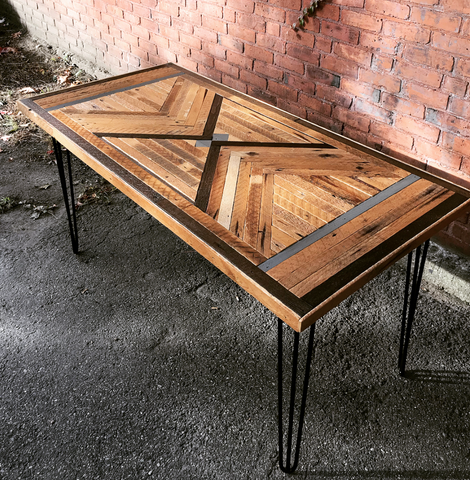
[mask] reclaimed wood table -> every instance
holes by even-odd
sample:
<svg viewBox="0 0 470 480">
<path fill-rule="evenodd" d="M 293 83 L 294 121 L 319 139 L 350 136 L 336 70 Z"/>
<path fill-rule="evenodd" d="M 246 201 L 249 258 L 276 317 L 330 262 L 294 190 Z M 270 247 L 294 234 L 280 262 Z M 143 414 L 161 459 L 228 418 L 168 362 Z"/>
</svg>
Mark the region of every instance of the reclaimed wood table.
<svg viewBox="0 0 470 480">
<path fill-rule="evenodd" d="M 52 136 L 66 205 L 74 253 L 78 251 L 78 240 L 70 163 L 70 152 L 87 164 L 191 246 L 278 316 L 279 400 L 279 459 L 281 470 L 288 472 L 295 470 L 298 462 L 316 320 L 404 255 L 409 254 L 401 334 L 399 368 L 404 374 L 406 354 L 429 238 L 456 218 L 470 210 L 470 191 L 418 169 L 175 65 L 168 64 L 18 101 L 24 114 Z M 287 438 L 283 433 L 282 348 L 284 322 L 295 331 Z M 299 333 L 310 328 L 310 332 L 300 412 L 293 456 L 295 397 L 299 340 Z M 64 147 L 68 162 L 68 182 L 62 154 Z M 286 442 L 286 460 L 283 453 Z"/>
</svg>

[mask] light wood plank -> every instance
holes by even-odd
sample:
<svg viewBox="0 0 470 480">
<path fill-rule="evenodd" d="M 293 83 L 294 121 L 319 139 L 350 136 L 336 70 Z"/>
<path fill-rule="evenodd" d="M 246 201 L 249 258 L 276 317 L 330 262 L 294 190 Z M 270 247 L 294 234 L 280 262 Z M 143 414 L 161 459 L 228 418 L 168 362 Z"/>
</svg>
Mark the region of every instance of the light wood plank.
<svg viewBox="0 0 470 480">
<path fill-rule="evenodd" d="M 230 225 L 233 207 L 235 199 L 236 189 L 240 164 L 240 156 L 236 153 L 232 153 L 229 159 L 227 172 L 225 180 L 224 190 L 223 191 L 219 209 L 218 222 L 225 228 L 229 229 Z"/>
</svg>

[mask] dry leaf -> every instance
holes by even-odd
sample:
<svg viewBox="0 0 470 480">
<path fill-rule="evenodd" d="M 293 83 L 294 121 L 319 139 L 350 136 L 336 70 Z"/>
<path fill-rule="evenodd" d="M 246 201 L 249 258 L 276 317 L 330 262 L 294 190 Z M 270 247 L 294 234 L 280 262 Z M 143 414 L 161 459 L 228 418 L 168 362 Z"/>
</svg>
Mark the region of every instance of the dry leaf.
<svg viewBox="0 0 470 480">
<path fill-rule="evenodd" d="M 25 87 L 21 89 L 20 88 L 19 93 L 24 94 L 35 93 L 39 92 L 39 89 L 31 87 Z"/>
<path fill-rule="evenodd" d="M 21 33 L 23 32 L 19 31 L 17 32 L 13 34 L 12 33 L 12 38 L 16 38 L 15 39 L 20 37 L 23 34 Z"/>
<path fill-rule="evenodd" d="M 18 53 L 18 50 L 16 48 L 12 47 L 0 47 L 0 54 L 7 53 Z"/>
<path fill-rule="evenodd" d="M 57 83 L 62 84 L 66 84 L 70 83 L 71 72 L 68 70 L 66 70 L 63 75 L 61 75 L 57 76 Z"/>
</svg>

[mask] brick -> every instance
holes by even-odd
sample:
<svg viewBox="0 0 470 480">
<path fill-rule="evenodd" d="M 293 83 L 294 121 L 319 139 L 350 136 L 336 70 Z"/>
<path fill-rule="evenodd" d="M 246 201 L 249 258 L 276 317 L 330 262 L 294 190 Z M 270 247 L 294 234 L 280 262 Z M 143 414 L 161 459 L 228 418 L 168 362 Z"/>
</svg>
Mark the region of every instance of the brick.
<svg viewBox="0 0 470 480">
<path fill-rule="evenodd" d="M 470 14 L 470 2 L 467 0 L 441 0 L 441 5 L 448 11 L 454 11 L 459 13 L 460 14 L 466 14 L 466 15 Z"/>
<path fill-rule="evenodd" d="M 253 30 L 241 26 L 236 24 L 228 24 L 228 33 L 231 37 L 235 37 L 237 38 L 251 43 L 255 43 L 256 39 L 256 34 Z"/>
<path fill-rule="evenodd" d="M 427 46 L 420 46 L 406 45 L 403 55 L 405 58 L 411 62 L 432 67 L 434 69 L 450 71 L 452 70 L 454 63 L 453 57 L 447 55 L 443 55 L 440 51 L 434 49 Z"/>
<path fill-rule="evenodd" d="M 282 109 L 291 113 L 301 118 L 306 118 L 306 109 L 296 104 L 292 104 L 292 103 L 281 98 L 277 99 L 277 106 Z"/>
<path fill-rule="evenodd" d="M 359 70 L 359 80 L 366 83 L 382 88 L 391 93 L 399 93 L 401 86 L 401 80 L 394 76 L 365 69 L 361 68 Z"/>
<path fill-rule="evenodd" d="M 188 35 L 184 33 L 180 32 L 179 37 L 179 41 L 183 44 L 199 50 L 202 48 L 202 43 L 200 39 L 195 37 L 192 35 Z"/>
<path fill-rule="evenodd" d="M 397 112 L 402 114 L 407 115 L 413 116 L 417 118 L 424 119 L 425 109 L 423 105 L 385 92 L 382 95 L 382 103 L 383 107 L 389 110 Z"/>
<path fill-rule="evenodd" d="M 297 73 L 298 74 L 303 75 L 305 71 L 305 66 L 304 62 L 284 55 L 275 55 L 274 60 L 274 65 L 286 70 Z"/>
<path fill-rule="evenodd" d="M 164 37 L 174 41 L 178 41 L 179 39 L 179 32 L 173 28 L 162 25 L 160 27 L 160 34 Z"/>
<path fill-rule="evenodd" d="M 433 31 L 438 30 L 444 30 L 453 33 L 458 33 L 460 28 L 461 21 L 461 17 L 454 15 L 450 15 L 426 9 L 413 7 L 410 19 L 411 21 L 430 27 Z"/>
<path fill-rule="evenodd" d="M 186 9 L 182 9 L 178 18 L 182 21 L 183 21 L 193 26 L 201 26 L 202 24 L 202 17 L 200 13 L 198 12 L 193 12 Z M 160 22 L 160 19 L 156 21 Z M 153 16 L 155 14 L 152 14 L 152 18 Z M 169 25 L 169 21 L 168 19 L 168 23 Z"/>
<path fill-rule="evenodd" d="M 149 40 L 150 38 L 150 33 L 146 28 L 141 26 L 142 25 L 136 25 L 132 24 L 132 34 L 136 36 L 145 40 Z"/>
<path fill-rule="evenodd" d="M 458 116 L 466 118 L 470 118 L 470 101 L 462 99 L 455 97 L 451 97 L 448 108 L 448 111 Z"/>
<path fill-rule="evenodd" d="M 462 98 L 465 94 L 467 89 L 468 83 L 467 81 L 457 78 L 448 76 L 444 76 L 444 81 L 442 87 L 443 90 L 446 90 L 455 95 L 462 96 Z"/>
<path fill-rule="evenodd" d="M 361 35 L 359 44 L 364 47 L 371 48 L 381 53 L 392 55 L 396 55 L 398 48 L 399 41 L 396 39 L 379 35 L 373 33 L 365 32 L 361 32 Z"/>
<path fill-rule="evenodd" d="M 203 75 L 216 81 L 220 83 L 222 82 L 222 74 L 216 70 L 215 69 L 198 64 L 198 72 Z"/>
<path fill-rule="evenodd" d="M 272 64 L 273 62 L 274 56 L 272 52 L 269 52 L 262 48 L 256 46 L 250 45 L 245 45 L 245 55 L 250 58 L 257 59 L 263 61 L 263 62 Z"/>
<path fill-rule="evenodd" d="M 339 59 L 333 55 L 329 55 L 321 58 L 320 63 L 321 68 L 332 71 L 338 74 L 348 76 L 354 78 L 358 78 L 358 71 L 359 67 L 356 63 L 348 60 L 343 59 Z"/>
<path fill-rule="evenodd" d="M 342 78 L 341 81 L 341 90 L 347 92 L 348 94 L 358 96 L 370 100 L 373 98 L 376 88 L 367 84 L 362 83 L 352 79 Z"/>
<path fill-rule="evenodd" d="M 440 131 L 438 127 L 431 125 L 427 124 L 424 122 L 415 118 L 401 115 L 398 115 L 395 121 L 395 126 L 414 135 L 424 138 L 432 142 L 437 143 L 439 137 Z"/>
<path fill-rule="evenodd" d="M 322 84 L 317 84 L 316 89 L 315 96 L 320 99 L 323 99 L 345 108 L 350 108 L 353 98 L 352 96 L 342 90 L 338 88 Z"/>
<path fill-rule="evenodd" d="M 222 83 L 243 93 L 245 93 L 247 89 L 246 83 L 242 81 L 233 78 L 224 74 L 222 74 Z"/>
<path fill-rule="evenodd" d="M 329 4 L 321 3 L 315 11 L 315 17 L 328 19 L 334 21 L 339 21 L 340 15 L 340 7 Z"/>
<path fill-rule="evenodd" d="M 398 61 L 395 66 L 394 72 L 397 76 L 413 80 L 417 82 L 425 84 L 435 88 L 440 87 L 443 75 L 433 70 L 423 68 L 407 62 L 402 61 Z"/>
<path fill-rule="evenodd" d="M 369 131 L 370 123 L 371 121 L 369 117 L 364 115 L 359 115 L 355 112 L 338 106 L 336 106 L 333 111 L 333 118 L 334 118 L 350 126 L 362 131 L 367 132 Z"/>
<path fill-rule="evenodd" d="M 253 97 L 263 101 L 272 105 L 276 105 L 277 101 L 277 99 L 276 95 L 270 94 L 264 89 L 260 89 L 255 87 L 248 86 L 247 91 L 248 94 Z"/>
<path fill-rule="evenodd" d="M 360 29 L 372 31 L 378 33 L 382 28 L 382 20 L 378 18 L 369 15 L 358 13 L 354 11 L 350 10 L 343 10 L 341 17 L 341 20 L 344 24 L 360 28 Z"/>
<path fill-rule="evenodd" d="M 280 38 L 288 44 L 293 43 L 301 45 L 312 48 L 314 44 L 315 40 L 315 36 L 308 32 L 298 32 L 294 31 L 291 27 L 286 27 L 282 26 L 281 29 L 281 36 Z"/>
<path fill-rule="evenodd" d="M 364 7 L 364 0 L 331 0 L 331 3 L 338 5 L 345 6 L 360 8 Z"/>
<path fill-rule="evenodd" d="M 274 81 L 268 80 L 268 86 L 267 91 L 274 94 L 280 98 L 282 98 L 292 102 L 296 102 L 298 95 L 297 91 L 284 84 L 280 84 Z"/>
<path fill-rule="evenodd" d="M 366 66 L 370 66 L 371 62 L 372 54 L 367 51 L 357 47 L 341 43 L 336 43 L 333 50 L 335 54 L 341 57 L 355 62 Z"/>
<path fill-rule="evenodd" d="M 221 6 L 216 5 L 203 1 L 199 1 L 197 5 L 198 5 L 198 10 L 203 16 L 217 17 L 221 19 L 223 16 L 223 10 Z"/>
<path fill-rule="evenodd" d="M 163 12 L 176 17 L 179 15 L 179 7 L 174 1 L 168 0 L 159 0 L 158 5 L 160 13 L 161 12 Z"/>
<path fill-rule="evenodd" d="M 331 104 L 322 101 L 315 97 L 310 96 L 305 94 L 302 91 L 299 95 L 299 103 L 309 109 L 322 114 L 322 115 L 331 116 L 332 108 Z"/>
<path fill-rule="evenodd" d="M 380 55 L 374 54 L 372 60 L 372 68 L 384 71 L 389 71 L 393 68 L 394 62 L 393 58 Z"/>
<path fill-rule="evenodd" d="M 180 32 L 180 33 L 184 33 L 188 35 L 192 35 L 193 33 L 193 25 L 184 21 L 179 18 L 172 18 L 171 21 L 171 28 L 176 30 Z"/>
<path fill-rule="evenodd" d="M 315 94 L 316 86 L 315 84 L 309 81 L 306 81 L 304 77 L 302 77 L 295 75 L 290 75 L 290 73 L 287 77 L 287 82 L 289 86 L 293 87 L 296 91 L 305 93 L 313 95 Z"/>
<path fill-rule="evenodd" d="M 401 38 L 410 41 L 418 43 L 422 43 L 427 44 L 430 40 L 431 30 L 424 28 L 420 26 L 407 23 L 399 23 L 391 21 L 384 20 L 383 31 L 384 36 L 390 36 L 396 38 Z"/>
<path fill-rule="evenodd" d="M 321 26 L 321 34 L 338 39 L 348 43 L 354 44 L 358 44 L 359 40 L 359 30 L 350 28 L 341 24 L 334 23 L 326 21 L 322 21 Z"/>
<path fill-rule="evenodd" d="M 243 69 L 245 69 L 252 70 L 253 66 L 253 59 L 247 57 L 243 55 L 236 52 L 228 51 L 227 52 L 227 61 L 228 61 L 233 64 L 237 65 Z"/>
<path fill-rule="evenodd" d="M 271 0 L 271 3 L 282 8 L 287 8 L 295 10 L 300 10 L 302 6 L 302 1 L 300 0 Z"/>
<path fill-rule="evenodd" d="M 240 80 L 244 82 L 260 89 L 266 89 L 267 87 L 267 83 L 268 83 L 267 79 L 253 73 L 247 70 L 241 70 L 240 73 Z"/>
<path fill-rule="evenodd" d="M 306 76 L 309 80 L 332 86 L 339 86 L 340 76 L 325 71 L 324 69 L 308 64 L 306 67 Z"/>
<path fill-rule="evenodd" d="M 343 123 L 338 121 L 339 120 L 334 119 L 330 116 L 326 116 L 315 112 L 307 112 L 307 119 L 314 124 L 319 125 L 333 131 L 337 133 L 341 133 L 343 129 Z"/>
<path fill-rule="evenodd" d="M 204 42 L 202 42 L 202 50 L 206 53 L 214 57 L 224 60 L 226 59 L 226 50 L 223 46 L 216 44 Z"/>
<path fill-rule="evenodd" d="M 458 60 L 455 67 L 455 72 L 457 75 L 470 76 L 470 60 L 458 59 Z"/>
<path fill-rule="evenodd" d="M 255 5 L 254 1 L 250 0 L 227 0 L 227 6 L 232 8 L 238 11 L 242 11 L 248 13 L 253 13 L 255 9 Z"/>
<path fill-rule="evenodd" d="M 255 10 L 255 14 L 259 15 L 267 19 L 273 20 L 284 24 L 286 17 L 285 10 L 279 8 L 273 7 L 269 5 L 260 3 L 256 3 Z M 233 1 L 239 4 L 234 0 Z"/>
<path fill-rule="evenodd" d="M 244 44 L 240 41 L 231 37 L 232 36 L 219 35 L 218 38 L 219 44 L 224 47 L 235 52 L 242 53 L 244 49 Z"/>
<path fill-rule="evenodd" d="M 410 150 L 411 150 L 414 140 L 413 136 L 398 130 L 393 126 L 380 122 L 372 121 L 370 127 L 370 132 L 380 138 L 393 144 L 397 144 Z"/>
<path fill-rule="evenodd" d="M 457 117 L 449 113 L 427 108 L 425 118 L 429 123 L 432 123 L 440 127 L 444 130 L 453 133 L 464 136 L 470 136 L 470 122 L 466 120 Z"/>
<path fill-rule="evenodd" d="M 463 56 L 470 56 L 470 39 L 465 39 L 461 37 L 451 35 L 439 32 L 434 32 L 432 44 L 435 48 L 441 49 L 446 51 L 452 53 Z"/>
<path fill-rule="evenodd" d="M 156 54 L 156 47 L 152 42 L 144 40 L 139 38 L 139 47 L 143 49 L 149 54 Z"/>
<path fill-rule="evenodd" d="M 464 155 L 469 155 L 470 149 L 470 138 L 467 138 L 447 132 L 443 132 L 441 143 L 443 147 L 449 150 L 455 151 L 460 153 Z"/>
<path fill-rule="evenodd" d="M 287 55 L 293 58 L 302 61 L 310 63 L 312 65 L 318 66 L 320 61 L 320 54 L 312 50 L 312 48 L 294 44 L 287 44 L 286 51 Z"/>
<path fill-rule="evenodd" d="M 256 45 L 260 47 L 269 49 L 280 53 L 284 53 L 286 46 L 285 42 L 278 38 L 273 36 L 261 33 L 256 33 Z"/>
<path fill-rule="evenodd" d="M 393 120 L 393 112 L 387 110 L 365 100 L 360 98 L 356 98 L 353 103 L 352 109 L 356 112 L 375 118 L 385 123 L 392 124 Z"/>
<path fill-rule="evenodd" d="M 386 0 L 365 0 L 365 9 L 369 11 L 383 15 L 391 16 L 402 19 L 407 19 L 410 14 L 410 7 L 407 5 L 398 4 L 397 2 Z"/>
<path fill-rule="evenodd" d="M 198 63 L 189 58 L 185 57 L 179 57 L 178 60 L 178 64 L 192 71 L 196 72 L 197 71 Z"/>
<path fill-rule="evenodd" d="M 214 67 L 221 72 L 226 74 L 235 78 L 239 78 L 240 74 L 240 71 L 238 67 L 231 65 L 225 61 L 220 60 L 215 58 L 214 63 Z"/>
<path fill-rule="evenodd" d="M 256 31 L 257 32 L 266 32 L 266 19 L 262 16 L 251 14 L 246 14 L 242 12 L 238 12 L 236 18 L 237 23 L 242 26 Z"/>
<path fill-rule="evenodd" d="M 176 54 L 181 55 L 185 57 L 190 57 L 191 55 L 191 48 L 179 42 L 175 42 L 171 40 L 170 39 L 169 46 L 170 50 Z"/>
<path fill-rule="evenodd" d="M 209 67 L 213 67 L 215 62 L 213 57 L 209 55 L 202 51 L 196 50 L 191 50 L 191 59 L 198 62 L 198 64 L 203 65 Z"/>
<path fill-rule="evenodd" d="M 462 156 L 451 151 L 442 148 L 434 144 L 428 142 L 424 140 L 418 138 L 415 142 L 415 149 L 417 154 L 422 157 L 436 161 L 440 164 L 452 168 L 457 169 L 460 167 Z"/>
<path fill-rule="evenodd" d="M 443 110 L 445 110 L 447 106 L 449 95 L 445 93 L 423 86 L 408 82 L 403 88 L 403 94 L 411 100 L 423 104 L 423 105 Z"/>
<path fill-rule="evenodd" d="M 281 33 L 280 25 L 276 23 L 267 21 L 266 23 L 265 21 L 265 30 L 267 34 L 280 37 L 280 31 Z"/>
<path fill-rule="evenodd" d="M 319 50 L 326 53 L 330 53 L 332 49 L 332 44 L 333 44 L 332 40 L 321 36 L 315 36 L 315 41 L 314 46 L 315 50 Z"/>
<path fill-rule="evenodd" d="M 203 15 L 202 18 L 202 26 L 206 28 L 220 33 L 225 34 L 227 33 L 227 22 L 224 20 L 220 20 Z"/>
<path fill-rule="evenodd" d="M 151 36 L 150 41 L 156 45 L 159 48 L 167 49 L 169 45 L 169 39 L 165 38 L 158 34 L 151 33 Z"/>
<path fill-rule="evenodd" d="M 210 43 L 217 43 L 217 39 L 218 39 L 217 33 L 209 29 L 202 27 L 195 26 L 194 29 L 194 35 Z"/>
</svg>

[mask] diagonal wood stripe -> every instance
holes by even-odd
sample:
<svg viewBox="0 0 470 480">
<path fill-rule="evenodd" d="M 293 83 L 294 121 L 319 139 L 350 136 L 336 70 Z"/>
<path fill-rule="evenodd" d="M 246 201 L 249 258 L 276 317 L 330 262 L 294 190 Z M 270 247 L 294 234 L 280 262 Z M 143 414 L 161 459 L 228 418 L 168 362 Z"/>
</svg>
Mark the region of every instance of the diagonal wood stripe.
<svg viewBox="0 0 470 480">
<path fill-rule="evenodd" d="M 314 232 L 268 260 L 258 267 L 266 272 L 270 270 L 281 263 L 322 238 L 341 226 L 344 225 L 354 218 L 362 214 L 376 205 L 394 195 L 398 192 L 404 189 L 413 183 L 419 180 L 418 176 L 412 174 L 397 182 L 393 185 L 355 207 L 329 223 Z"/>
</svg>

